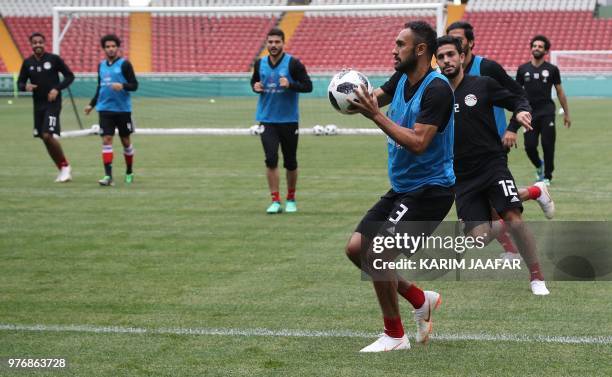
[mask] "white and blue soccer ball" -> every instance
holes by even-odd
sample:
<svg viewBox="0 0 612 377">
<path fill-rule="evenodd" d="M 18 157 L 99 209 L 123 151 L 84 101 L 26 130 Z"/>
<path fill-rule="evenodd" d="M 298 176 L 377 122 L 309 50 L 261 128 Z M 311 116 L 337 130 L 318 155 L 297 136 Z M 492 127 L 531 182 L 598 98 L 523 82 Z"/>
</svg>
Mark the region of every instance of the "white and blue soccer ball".
<svg viewBox="0 0 612 377">
<path fill-rule="evenodd" d="M 337 111 L 343 114 L 351 114 L 349 111 L 353 105 L 348 100 L 358 100 L 355 92 L 362 84 L 365 85 L 369 93 L 372 93 L 373 89 L 371 84 L 365 75 L 355 70 L 343 70 L 333 77 L 328 87 L 328 94 L 330 102 Z"/>
</svg>

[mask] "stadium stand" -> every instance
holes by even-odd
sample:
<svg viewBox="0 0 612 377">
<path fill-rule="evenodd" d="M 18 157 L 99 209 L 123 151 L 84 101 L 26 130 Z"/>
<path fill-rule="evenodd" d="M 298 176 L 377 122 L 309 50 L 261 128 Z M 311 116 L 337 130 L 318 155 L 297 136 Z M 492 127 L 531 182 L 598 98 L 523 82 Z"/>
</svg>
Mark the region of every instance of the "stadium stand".
<svg viewBox="0 0 612 377">
<path fill-rule="evenodd" d="M 105 16 L 97 17 L 87 16 L 73 19 L 72 23 L 65 36 L 62 45 L 61 55 L 74 72 L 96 72 L 99 61 L 104 57 L 99 45 L 99 40 L 102 35 L 109 33 L 116 33 L 122 40 L 122 47 L 127 53 L 129 41 L 129 28 L 128 18 L 124 16 Z M 4 18 L 15 40 L 20 51 L 25 58 L 32 54 L 28 38 L 31 33 L 35 31 L 42 32 L 47 38 L 47 49 L 51 51 L 52 39 L 52 19 L 48 17 L 12 17 Z"/>
<path fill-rule="evenodd" d="M 231 73 L 248 72 L 254 58 L 259 52 L 266 34 L 276 24 L 276 17 L 272 18 L 256 16 L 223 16 L 219 17 L 189 16 L 161 16 L 153 16 L 153 34 L 152 38 L 153 60 L 153 69 L 157 72 L 194 72 Z"/>
<path fill-rule="evenodd" d="M 543 33 L 551 39 L 554 50 L 612 50 L 612 20 L 595 18 L 592 14 L 597 0 L 470 0 L 464 18 L 472 23 L 476 30 L 476 52 L 500 62 L 510 71 L 529 58 L 528 42 L 534 34 Z M 248 72 L 252 63 L 262 49 L 266 32 L 280 19 L 280 14 L 269 17 L 249 14 L 204 16 L 200 15 L 154 14 L 152 18 L 152 71 L 157 72 L 187 72 L 238 73 Z M 433 24 L 435 19 L 425 13 L 398 14 L 393 12 L 327 14 L 306 11 L 288 42 L 287 50 L 301 58 L 311 72 L 330 72 L 344 66 L 370 71 L 388 71 L 392 64 L 391 51 L 397 30 L 409 19 L 426 19 Z M 129 16 L 116 14 L 110 15 L 81 15 L 74 19 L 62 45 L 62 55 L 75 72 L 94 72 L 102 54 L 98 45 L 99 36 L 112 31 L 122 37 L 124 54 L 129 52 Z M 53 6 L 126 6 L 128 0 L 1 0 L 0 10 L 22 55 L 29 56 L 31 52 L 27 36 L 38 30 L 48 36 L 49 50 L 51 46 L 51 10 Z M 284 5 L 288 0 L 153 0 L 151 6 L 239 6 Z M 384 3 L 386 0 L 312 0 L 311 5 Z M 421 3 L 433 0 L 416 0 Z"/>
<path fill-rule="evenodd" d="M 475 52 L 500 62 L 508 70 L 514 70 L 529 58 L 528 43 L 535 34 L 543 34 L 549 37 L 554 50 L 612 50 L 612 20 L 594 18 L 595 0 L 535 1 L 531 0 L 511 1 L 472 0 L 468 4 L 465 19 L 474 25 L 476 38 Z M 593 67 L 599 63 L 593 62 Z"/>
<path fill-rule="evenodd" d="M 316 16 L 306 15 L 296 30 L 292 39 L 288 44 L 287 49 L 299 57 L 311 72 L 333 72 L 342 67 L 349 67 L 365 71 L 388 71 L 393 64 L 391 53 L 394 46 L 394 40 L 398 31 L 406 21 L 406 17 L 346 16 Z M 428 22 L 435 24 L 435 20 L 431 17 Z"/>
<path fill-rule="evenodd" d="M 7 71 L 7 69 L 2 59 L 0 57 L 0 73 L 6 73 Z"/>
</svg>

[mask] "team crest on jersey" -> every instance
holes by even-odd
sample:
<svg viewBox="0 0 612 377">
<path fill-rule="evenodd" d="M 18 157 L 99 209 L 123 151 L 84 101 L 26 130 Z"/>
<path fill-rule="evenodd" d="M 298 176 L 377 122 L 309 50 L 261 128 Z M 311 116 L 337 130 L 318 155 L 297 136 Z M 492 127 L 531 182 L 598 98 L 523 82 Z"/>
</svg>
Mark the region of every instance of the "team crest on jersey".
<svg viewBox="0 0 612 377">
<path fill-rule="evenodd" d="M 51 69 L 51 63 L 49 62 L 45 62 L 43 65 L 44 69 L 47 70 Z"/>
<path fill-rule="evenodd" d="M 543 82 L 547 82 L 547 78 L 549 77 L 549 71 L 545 69 L 545 70 L 542 71 Z"/>
<path fill-rule="evenodd" d="M 477 97 L 473 94 L 468 94 L 464 99 L 465 104 L 470 107 L 472 107 L 476 105 L 477 103 Z"/>
</svg>

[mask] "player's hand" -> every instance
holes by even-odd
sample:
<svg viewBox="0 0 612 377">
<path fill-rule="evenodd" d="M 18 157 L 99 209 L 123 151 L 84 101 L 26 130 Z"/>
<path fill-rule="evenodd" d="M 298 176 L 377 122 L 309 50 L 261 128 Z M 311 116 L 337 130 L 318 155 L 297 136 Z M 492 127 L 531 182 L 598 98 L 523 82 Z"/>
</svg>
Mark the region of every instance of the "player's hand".
<svg viewBox="0 0 612 377">
<path fill-rule="evenodd" d="M 116 91 L 120 91 L 123 90 L 123 84 L 121 83 L 112 83 L 111 85 L 112 89 Z"/>
<path fill-rule="evenodd" d="M 91 112 L 93 108 L 91 105 L 89 105 L 84 108 L 84 113 L 87 115 L 89 115 Z"/>
<path fill-rule="evenodd" d="M 366 87 L 362 84 L 358 89 L 354 91 L 358 99 L 358 101 L 348 99 L 356 109 L 365 116 L 370 119 L 373 119 L 374 116 L 380 112 L 377 100 L 373 94 L 369 93 Z"/>
<path fill-rule="evenodd" d="M 531 125 L 532 118 L 530 113 L 526 111 L 522 111 L 517 114 L 516 115 L 516 119 L 527 131 L 531 131 L 533 129 Z"/>
<path fill-rule="evenodd" d="M 36 89 L 37 89 L 38 86 L 30 83 L 27 83 L 26 86 L 26 91 L 31 92 L 32 92 Z"/>
<path fill-rule="evenodd" d="M 262 83 L 260 82 L 255 82 L 253 86 L 253 90 L 258 93 L 259 93 L 263 92 L 264 88 Z"/>
<path fill-rule="evenodd" d="M 517 143 L 517 133 L 510 131 L 506 131 L 503 136 L 502 141 L 503 146 L 508 149 L 513 147 L 517 148 L 518 144 Z"/>
<path fill-rule="evenodd" d="M 51 89 L 48 94 L 48 101 L 51 102 L 55 101 L 59 93 L 57 89 Z"/>
<path fill-rule="evenodd" d="M 290 82 L 289 84 L 289 80 L 285 77 L 280 77 L 279 82 L 280 86 L 283 88 L 289 88 Z"/>
<path fill-rule="evenodd" d="M 571 121 L 570 117 L 566 112 L 564 115 L 564 125 L 566 128 L 570 128 L 571 126 Z"/>
</svg>

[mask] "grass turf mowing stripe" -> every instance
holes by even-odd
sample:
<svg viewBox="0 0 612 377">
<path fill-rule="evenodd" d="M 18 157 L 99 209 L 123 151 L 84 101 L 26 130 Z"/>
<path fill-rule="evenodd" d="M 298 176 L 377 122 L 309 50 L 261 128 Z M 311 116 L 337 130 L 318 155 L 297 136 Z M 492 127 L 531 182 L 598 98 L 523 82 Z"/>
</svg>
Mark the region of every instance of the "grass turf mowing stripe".
<svg viewBox="0 0 612 377">
<path fill-rule="evenodd" d="M 299 337 L 321 337 L 336 338 L 340 337 L 359 338 L 374 338 L 379 334 L 344 330 L 277 330 L 256 328 L 252 329 L 210 328 L 164 328 L 152 329 L 132 327 L 77 325 L 48 325 L 38 324 L 30 325 L 8 324 L 0 324 L 0 331 L 64 332 L 70 332 L 124 334 L 148 334 L 171 335 L 203 335 L 236 336 Z M 435 334 L 431 338 L 442 341 L 473 341 L 537 343 L 574 344 L 612 344 L 612 336 L 590 337 L 531 335 L 505 334 L 482 334 Z"/>
</svg>

